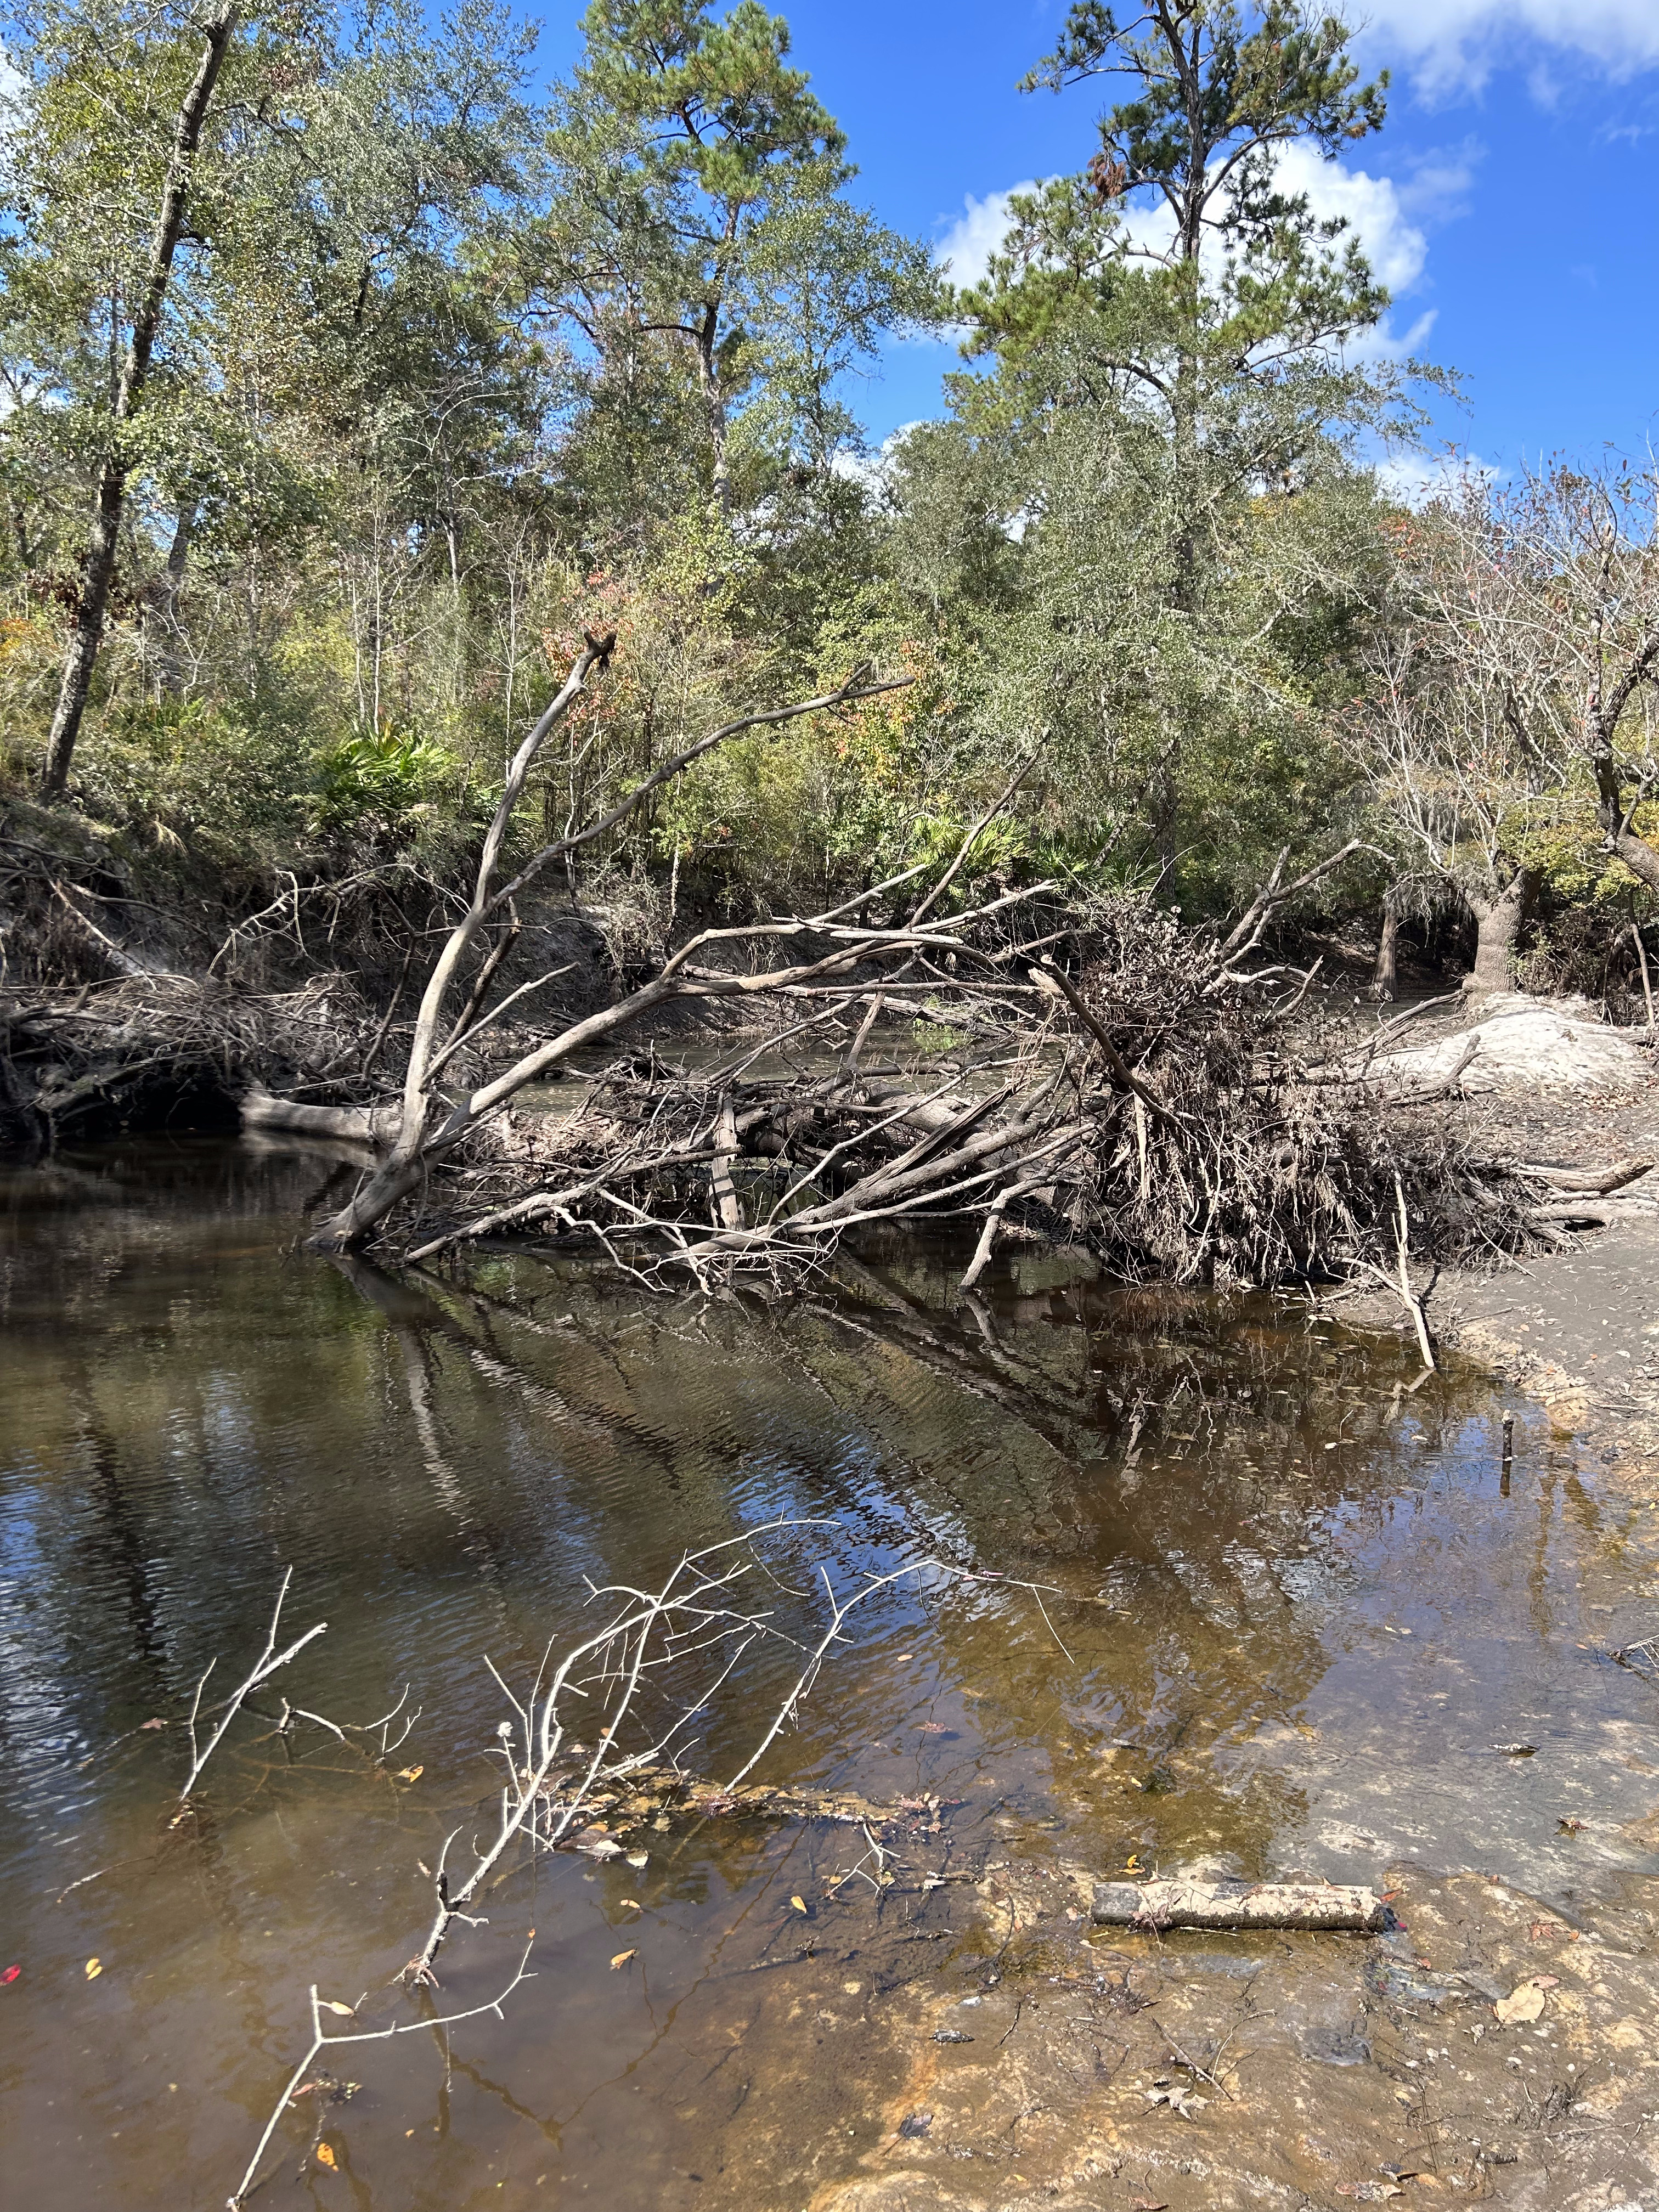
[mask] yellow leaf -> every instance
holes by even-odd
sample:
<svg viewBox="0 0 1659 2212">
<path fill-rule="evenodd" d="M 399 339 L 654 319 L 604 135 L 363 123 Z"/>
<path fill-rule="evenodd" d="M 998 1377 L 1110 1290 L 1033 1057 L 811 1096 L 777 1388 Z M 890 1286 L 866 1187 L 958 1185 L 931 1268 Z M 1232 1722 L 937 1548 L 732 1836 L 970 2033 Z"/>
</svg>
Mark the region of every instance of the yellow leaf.
<svg viewBox="0 0 1659 2212">
<path fill-rule="evenodd" d="M 343 2002 L 330 2000 L 319 2000 L 321 2008 L 338 2016 L 348 2017 L 355 2016 L 354 2008 Z"/>
<path fill-rule="evenodd" d="M 1540 2017 L 1545 2008 L 1545 1990 L 1534 1978 L 1522 1982 L 1507 1998 L 1498 1999 L 1494 2007 L 1496 2015 L 1502 2024 L 1531 2024 Z"/>
<path fill-rule="evenodd" d="M 330 2169 L 335 2169 L 337 2165 L 336 2154 L 327 2143 L 319 2143 L 317 2148 L 315 2156 L 318 2163 Z"/>
<path fill-rule="evenodd" d="M 798 1895 L 792 1895 L 789 1900 L 790 1905 L 798 1912 L 805 1915 L 808 1909 L 802 1897 Z"/>
<path fill-rule="evenodd" d="M 423 1772 L 423 1765 L 416 1765 L 403 1770 L 399 1771 L 395 1778 L 410 1783 L 417 1780 Z"/>
<path fill-rule="evenodd" d="M 637 1955 L 637 1947 L 622 1951 L 611 1957 L 609 1966 L 612 1972 L 619 1971 Z"/>
<path fill-rule="evenodd" d="M 91 1958 L 86 1962 L 85 1970 L 86 1978 L 90 1981 L 98 1978 L 103 1971 L 100 1960 L 95 1956 Z"/>
</svg>

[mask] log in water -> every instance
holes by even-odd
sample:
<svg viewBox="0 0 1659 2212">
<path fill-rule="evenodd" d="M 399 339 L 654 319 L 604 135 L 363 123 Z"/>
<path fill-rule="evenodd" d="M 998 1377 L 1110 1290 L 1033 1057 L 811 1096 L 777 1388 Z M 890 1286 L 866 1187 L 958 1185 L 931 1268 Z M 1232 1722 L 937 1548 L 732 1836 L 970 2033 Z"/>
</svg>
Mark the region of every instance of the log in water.
<svg viewBox="0 0 1659 2212">
<path fill-rule="evenodd" d="M 1365 1887 L 1315 1882 L 1282 1884 L 1203 1881 L 1168 1879 L 1139 1883 L 1117 1882 L 1097 1885 L 1091 1916 L 1097 1923 L 1218 1929 L 1278 1929 L 1379 1932 L 1387 1925 L 1387 1907 L 1376 1893 Z"/>
</svg>

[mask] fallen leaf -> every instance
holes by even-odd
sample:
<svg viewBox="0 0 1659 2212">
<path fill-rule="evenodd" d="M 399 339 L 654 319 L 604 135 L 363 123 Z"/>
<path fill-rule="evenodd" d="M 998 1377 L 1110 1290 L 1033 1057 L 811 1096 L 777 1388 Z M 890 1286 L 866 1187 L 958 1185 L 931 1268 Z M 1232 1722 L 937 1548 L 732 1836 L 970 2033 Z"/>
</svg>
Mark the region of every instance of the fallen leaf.
<svg viewBox="0 0 1659 2212">
<path fill-rule="evenodd" d="M 167 1723 L 163 1718 L 153 1717 L 140 1725 L 140 1732 L 148 1732 L 164 1729 Z"/>
<path fill-rule="evenodd" d="M 412 1783 L 419 1778 L 423 1772 L 423 1765 L 418 1764 L 399 1771 L 395 1778 L 409 1783 Z"/>
<path fill-rule="evenodd" d="M 346 2017 L 355 2017 L 354 2008 L 343 2002 L 331 2000 L 319 2000 L 320 2008 L 338 2016 Z"/>
<path fill-rule="evenodd" d="M 14 1963 L 0 1973 L 0 1985 L 8 1985 L 15 1981 L 21 1975 L 21 1966 Z"/>
<path fill-rule="evenodd" d="M 642 1907 L 637 1899 L 630 1898 L 625 1898 L 619 1900 L 618 1909 L 629 1910 L 638 1912 L 642 1912 Z"/>
<path fill-rule="evenodd" d="M 86 1977 L 89 1981 L 97 1978 L 101 1973 L 103 1970 L 100 1960 L 95 1956 L 87 1960 L 84 1971 Z"/>
<path fill-rule="evenodd" d="M 1155 2106 L 1164 2105 L 1182 2118 L 1191 2119 L 1207 2105 L 1208 2100 L 1194 2094 L 1186 2085 L 1175 2085 L 1161 2081 L 1145 2094 L 1148 2101 Z"/>
<path fill-rule="evenodd" d="M 789 1902 L 792 1908 L 802 1915 L 807 1915 L 808 1909 L 802 1897 L 797 1894 L 791 1896 Z"/>
<path fill-rule="evenodd" d="M 1541 2016 L 1545 2005 L 1545 1991 L 1535 1978 L 1518 1984 L 1509 1997 L 1498 2000 L 1494 2008 L 1498 2019 L 1505 2025 L 1534 2023 Z"/>
<path fill-rule="evenodd" d="M 337 2155 L 326 2142 L 318 2144 L 315 2153 L 315 2157 L 318 2163 L 331 2170 L 336 2169 L 337 2166 Z"/>
<path fill-rule="evenodd" d="M 897 1664 L 908 1663 L 913 1656 L 912 1653 L 907 1652 L 902 1654 L 897 1655 L 893 1663 Z"/>
<path fill-rule="evenodd" d="M 618 1972 L 637 1955 L 637 1946 L 620 1952 L 611 1958 L 610 1964 L 610 1971 Z"/>
</svg>

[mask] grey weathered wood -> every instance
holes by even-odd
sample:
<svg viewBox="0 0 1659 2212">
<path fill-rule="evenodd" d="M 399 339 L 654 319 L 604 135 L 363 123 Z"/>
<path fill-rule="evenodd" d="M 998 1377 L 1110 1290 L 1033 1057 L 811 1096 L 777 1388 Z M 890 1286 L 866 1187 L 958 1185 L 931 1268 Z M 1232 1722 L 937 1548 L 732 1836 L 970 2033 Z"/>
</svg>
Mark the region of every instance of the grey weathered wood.
<svg viewBox="0 0 1659 2212">
<path fill-rule="evenodd" d="M 1316 1882 L 1273 1884 L 1158 1879 L 1144 1883 L 1119 1882 L 1097 1884 L 1093 1895 L 1093 1920 L 1101 1924 L 1221 1929 L 1278 1929 L 1379 1932 L 1387 1925 L 1387 1907 L 1370 1888 Z"/>
</svg>

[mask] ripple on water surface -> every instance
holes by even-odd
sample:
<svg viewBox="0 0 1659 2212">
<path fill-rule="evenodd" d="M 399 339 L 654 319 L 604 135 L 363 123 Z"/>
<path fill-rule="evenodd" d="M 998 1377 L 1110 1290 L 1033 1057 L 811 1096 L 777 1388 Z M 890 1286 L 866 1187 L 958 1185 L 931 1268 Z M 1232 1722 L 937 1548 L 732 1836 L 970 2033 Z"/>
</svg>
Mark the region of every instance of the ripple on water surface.
<svg viewBox="0 0 1659 2212">
<path fill-rule="evenodd" d="M 12 1175 L 4 1186 L 0 1471 L 6 1893 L 15 1905 L 5 2076 L 17 2112 L 8 2185 L 31 2205 L 221 2205 L 302 2041 L 306 1984 L 390 2020 L 384 1985 L 417 1942 L 442 1835 L 484 1817 L 501 1699 L 481 1655 L 517 1682 L 591 1614 L 591 1584 L 659 1577 L 682 1552 L 783 1517 L 805 1525 L 769 1540 L 779 1629 L 815 1635 L 814 1579 L 943 1561 L 870 1601 L 762 1771 L 771 1779 L 946 1804 L 912 1824 L 893 1885 L 836 1879 L 864 1850 L 834 1826 L 711 1820 L 652 1832 L 644 1869 L 560 1860 L 493 1895 L 489 1923 L 447 1954 L 445 2005 L 483 2002 L 532 1924 L 535 1972 L 506 2013 L 456 2031 L 449 2067 L 425 2040 L 362 2052 L 280 2136 L 290 2166 L 307 2150 L 313 2112 L 365 2204 L 538 2203 L 586 2188 L 619 2206 L 794 2201 L 854 2170 L 908 2063 L 867 2009 L 874 1996 L 983 1964 L 988 1936 L 975 1881 L 1008 1849 L 1097 1871 L 1206 1860 L 1252 1874 L 1297 1869 L 1370 1880 L 1390 1863 L 1489 1869 L 1560 1901 L 1650 1860 L 1626 1828 L 1651 1808 L 1653 1685 L 1604 1655 L 1652 1626 L 1631 1514 L 1527 1419 L 1507 1489 L 1499 1479 L 1498 1400 L 1473 1373 L 1402 1395 L 1412 1367 L 1290 1307 L 1105 1289 L 1035 1261 L 964 1302 L 947 1254 L 880 1259 L 799 1304 L 644 1302 L 582 1268 L 483 1255 L 464 1280 L 330 1263 L 295 1250 L 295 1230 L 332 1170 L 271 1147 L 137 1145 Z M 234 1680 L 291 1565 L 290 1629 L 329 1622 L 283 1686 L 296 1702 L 362 1720 L 410 1688 L 421 1715 L 399 1759 L 380 1771 L 318 1731 L 288 1740 L 249 1719 L 218 1756 L 196 1810 L 176 1822 L 184 1714 L 204 1668 Z M 760 1639 L 688 1741 L 687 1764 L 715 1778 L 740 1764 L 800 1663 L 794 1647 Z M 1340 2004 L 1304 2028 L 1332 2066 L 1364 2057 Z"/>
</svg>

